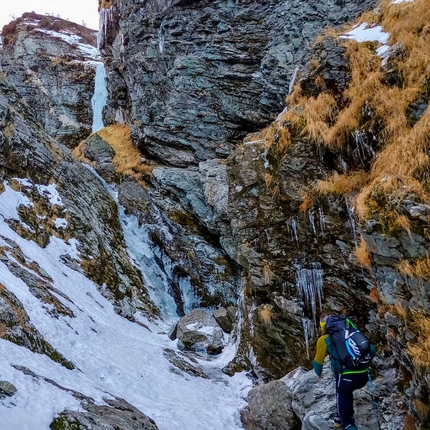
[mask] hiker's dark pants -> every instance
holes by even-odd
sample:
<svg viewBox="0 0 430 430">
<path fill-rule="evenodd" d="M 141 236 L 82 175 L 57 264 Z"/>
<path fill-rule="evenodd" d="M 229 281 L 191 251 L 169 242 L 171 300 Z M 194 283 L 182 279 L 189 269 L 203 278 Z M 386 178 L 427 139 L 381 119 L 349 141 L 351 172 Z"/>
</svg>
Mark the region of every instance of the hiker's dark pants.
<svg viewBox="0 0 430 430">
<path fill-rule="evenodd" d="M 365 373 L 349 374 L 336 376 L 336 392 L 337 410 L 342 422 L 344 429 L 348 429 L 348 426 L 355 425 L 353 402 L 353 391 L 360 388 L 364 387 L 368 381 L 368 372 L 363 372 Z"/>
</svg>

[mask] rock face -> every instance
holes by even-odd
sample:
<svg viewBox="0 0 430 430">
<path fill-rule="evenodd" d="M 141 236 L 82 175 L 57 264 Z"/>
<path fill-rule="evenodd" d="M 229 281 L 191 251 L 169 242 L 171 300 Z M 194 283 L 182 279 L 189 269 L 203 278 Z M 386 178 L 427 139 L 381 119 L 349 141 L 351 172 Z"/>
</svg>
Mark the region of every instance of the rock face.
<svg viewBox="0 0 430 430">
<path fill-rule="evenodd" d="M 295 67 L 303 61 L 313 40 L 324 27 L 340 25 L 371 6 L 374 1 L 352 2 L 338 5 L 334 2 L 266 1 L 248 1 L 239 3 L 207 0 L 193 3 L 184 8 L 184 2 L 179 0 L 137 2 L 130 0 L 120 1 L 107 2 L 109 9 L 101 9 L 103 19 L 101 49 L 109 71 L 110 118 L 130 118 L 132 133 L 142 151 L 163 163 L 183 167 L 213 158 L 225 158 L 247 133 L 258 130 L 272 121 L 282 108 Z"/>
<path fill-rule="evenodd" d="M 109 101 L 105 114 L 106 122 L 128 122 L 133 139 L 145 156 L 160 165 L 154 168 L 148 189 L 122 198 L 122 204 L 144 224 L 153 225 L 156 218 L 158 227 L 151 231 L 152 246 L 160 251 L 160 259 L 167 255 L 177 275 L 170 282 L 172 292 L 177 291 L 178 280 L 188 279 L 198 299 L 195 306 L 228 305 L 235 304 L 241 288 L 240 265 L 247 264 L 238 257 L 238 250 L 248 240 L 232 231 L 230 221 L 237 216 L 228 201 L 232 194 L 226 158 L 247 133 L 257 130 L 270 123 L 283 108 L 286 94 L 295 69 L 305 59 L 310 44 L 325 25 L 339 25 L 372 5 L 372 1 L 344 4 L 313 2 L 248 2 L 237 5 L 220 1 L 195 2 L 185 8 L 182 1 L 156 2 L 100 2 L 102 22 L 100 47 L 108 72 Z M 297 317 L 287 317 L 301 324 L 293 330 L 292 337 L 302 336 L 301 313 Z M 174 293 L 179 315 L 185 310 L 180 294 Z M 275 355 L 282 357 L 285 350 L 282 346 Z M 299 16 L 305 18 L 298 27 Z"/>
<path fill-rule="evenodd" d="M 96 62 L 98 55 L 96 47 L 96 32 L 79 25 L 54 17 L 27 13 L 4 27 L 2 35 L 4 48 L 1 68 L 10 81 L 18 90 L 22 98 L 32 109 L 37 120 L 41 122 L 47 133 L 69 147 L 73 147 L 91 133 L 92 115 L 91 99 L 94 92 L 94 82 Z"/>
<path fill-rule="evenodd" d="M 7 221 L 22 236 L 45 247 L 55 236 L 69 241 L 70 249 L 64 256 L 64 260 L 74 268 L 83 271 L 103 288 L 104 293 L 113 301 L 119 312 L 130 318 L 139 307 L 150 315 L 159 313 L 149 298 L 143 285 L 140 273 L 133 267 L 125 250 L 124 241 L 118 219 L 117 205 L 98 179 L 92 172 L 71 156 L 70 152 L 50 138 L 35 121 L 27 105 L 22 103 L 20 95 L 2 78 L 0 85 L 0 174 L 3 182 L 1 191 L 13 191 L 13 187 L 18 187 L 28 198 L 28 203 L 20 206 L 17 217 L 26 224 L 23 224 L 13 217 Z M 30 287 L 38 285 L 33 276 L 28 276 L 24 271 L 20 276 Z M 22 270 L 11 265 L 10 270 Z M 40 286 L 33 289 L 40 292 Z M 48 294 L 46 288 L 42 295 Z"/>
</svg>

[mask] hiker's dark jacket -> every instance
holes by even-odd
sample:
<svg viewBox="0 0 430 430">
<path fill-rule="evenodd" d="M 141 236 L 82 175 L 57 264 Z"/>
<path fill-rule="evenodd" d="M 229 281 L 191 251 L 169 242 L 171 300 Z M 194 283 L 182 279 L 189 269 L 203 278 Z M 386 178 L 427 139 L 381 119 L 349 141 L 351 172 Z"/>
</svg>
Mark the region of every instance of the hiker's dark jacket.
<svg viewBox="0 0 430 430">
<path fill-rule="evenodd" d="M 318 338 L 316 349 L 316 354 L 313 363 L 313 368 L 316 374 L 319 376 L 322 374 L 322 370 L 325 357 L 329 354 L 330 358 L 331 368 L 335 375 L 351 373 L 360 373 L 368 370 L 366 369 L 368 368 L 359 370 L 355 369 L 347 369 L 340 363 L 338 355 L 336 350 L 331 343 L 331 339 L 326 329 L 325 324 L 322 324 L 321 328 L 322 330 L 322 336 Z M 370 345 L 370 352 L 372 357 L 375 356 L 376 351 L 373 345 Z"/>
</svg>

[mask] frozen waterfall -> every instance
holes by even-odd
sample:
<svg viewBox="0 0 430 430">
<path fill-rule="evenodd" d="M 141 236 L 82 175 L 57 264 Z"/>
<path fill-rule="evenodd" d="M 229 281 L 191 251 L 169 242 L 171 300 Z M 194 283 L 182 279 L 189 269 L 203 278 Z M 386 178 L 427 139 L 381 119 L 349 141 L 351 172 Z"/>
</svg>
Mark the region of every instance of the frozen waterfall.
<svg viewBox="0 0 430 430">
<path fill-rule="evenodd" d="M 182 309 L 185 314 L 196 308 L 200 307 L 200 298 L 195 295 L 194 289 L 188 277 L 178 277 L 174 275 L 175 263 L 155 245 L 150 238 L 151 231 L 155 229 L 163 231 L 165 237 L 169 240 L 170 234 L 162 224 L 160 214 L 154 215 L 153 224 L 142 224 L 135 215 L 127 215 L 125 210 L 118 200 L 118 193 L 113 185 L 107 183 L 95 170 L 92 166 L 84 164 L 102 183 L 105 188 L 116 202 L 118 207 L 118 214 L 127 247 L 128 254 L 134 264 L 140 271 L 145 285 L 151 298 L 160 310 L 163 319 L 167 321 L 178 319 L 178 306 L 174 299 L 173 288 L 177 288 L 180 293 L 182 304 Z"/>
<path fill-rule="evenodd" d="M 102 62 L 98 62 L 96 68 L 96 72 L 94 88 L 94 93 L 91 102 L 92 102 L 93 118 L 92 131 L 93 133 L 98 131 L 104 127 L 102 116 L 103 108 L 105 107 L 108 95 L 107 90 L 105 78 L 106 78 L 106 73 L 104 65 Z"/>
</svg>

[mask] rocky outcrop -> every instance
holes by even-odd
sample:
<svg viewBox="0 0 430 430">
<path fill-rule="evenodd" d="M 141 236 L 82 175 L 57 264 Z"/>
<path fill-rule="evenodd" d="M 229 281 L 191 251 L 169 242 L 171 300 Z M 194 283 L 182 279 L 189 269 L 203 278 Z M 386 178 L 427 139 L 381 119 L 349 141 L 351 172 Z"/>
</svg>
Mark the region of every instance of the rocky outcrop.
<svg viewBox="0 0 430 430">
<path fill-rule="evenodd" d="M 322 379 L 318 379 L 313 371 L 307 371 L 302 368 L 298 368 L 282 378 L 254 388 L 248 393 L 248 404 L 241 412 L 242 422 L 247 430 L 266 430 L 270 429 L 283 430 L 328 430 L 333 428 L 333 421 L 335 414 L 335 389 L 331 372 L 326 363 Z M 387 369 L 381 377 L 373 381 L 373 390 L 369 385 L 354 392 L 355 417 L 359 428 L 367 429 L 388 428 L 395 430 L 403 429 L 406 407 L 401 394 L 395 387 L 402 376 L 394 369 Z M 394 388 L 386 391 L 388 386 Z"/>
<path fill-rule="evenodd" d="M 308 212 L 300 212 L 299 207 L 303 200 L 301 191 L 305 186 L 325 177 L 328 168 L 320 161 L 319 149 L 310 142 L 300 139 L 289 146 L 283 156 L 277 160 L 269 151 L 261 140 L 254 141 L 251 136 L 248 142 L 236 150 L 229 160 L 228 168 L 230 188 L 229 211 L 232 217 L 232 230 L 240 246 L 238 250 L 238 260 L 244 269 L 244 290 L 243 313 L 251 319 L 243 319 L 245 336 L 241 339 L 248 344 L 260 364 L 278 377 L 283 376 L 296 362 L 308 366 L 306 345 L 315 329 L 315 318 L 323 305 L 333 311 L 347 309 L 355 314 L 366 314 L 371 307 L 368 293 L 373 283 L 352 254 L 355 247 L 354 219 L 349 216 L 350 208 L 345 200 L 329 199 L 318 203 Z M 270 183 L 270 177 L 277 178 L 276 182 Z"/>
<path fill-rule="evenodd" d="M 5 26 L 2 34 L 4 50 L 1 66 L 3 72 L 17 89 L 24 101 L 31 107 L 36 118 L 42 125 L 48 134 L 67 146 L 72 148 L 91 133 L 93 118 L 91 101 L 94 91 L 95 68 L 99 60 L 96 45 L 96 32 L 57 17 L 26 13 L 21 17 Z"/>
<path fill-rule="evenodd" d="M 77 270 L 81 270 L 102 287 L 103 294 L 107 295 L 123 315 L 131 317 L 138 308 L 154 316 L 158 311 L 147 295 L 140 273 L 133 267 L 125 250 L 124 241 L 119 223 L 117 205 L 98 179 L 92 172 L 71 156 L 67 149 L 59 145 L 46 134 L 35 121 L 27 105 L 21 102 L 21 98 L 14 88 L 2 79 L 0 85 L 0 172 L 3 183 L 1 190 L 12 193 L 19 191 L 25 195 L 24 202 L 18 209 L 18 214 L 11 217 L 8 221 L 9 225 L 22 236 L 44 246 L 57 237 L 67 240 L 71 248 L 64 255 L 64 261 Z M 46 290 L 42 292 L 35 277 L 22 272 L 20 277 L 43 296 L 48 294 Z M 11 264 L 11 270 L 19 270 Z"/>
</svg>

